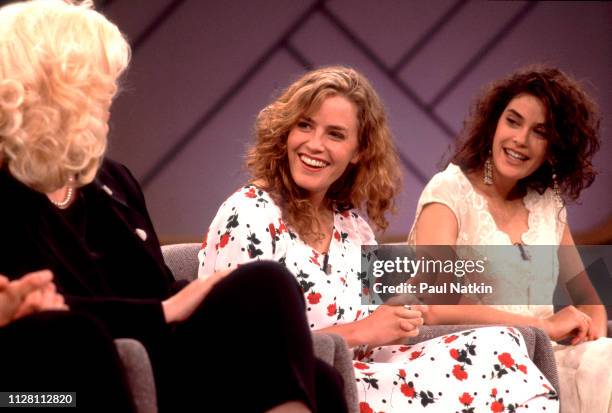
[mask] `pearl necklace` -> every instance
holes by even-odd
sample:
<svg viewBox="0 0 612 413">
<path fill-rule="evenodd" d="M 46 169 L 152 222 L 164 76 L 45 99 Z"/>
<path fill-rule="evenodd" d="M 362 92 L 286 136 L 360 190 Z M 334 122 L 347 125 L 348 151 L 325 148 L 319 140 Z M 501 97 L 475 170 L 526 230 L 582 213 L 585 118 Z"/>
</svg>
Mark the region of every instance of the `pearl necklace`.
<svg viewBox="0 0 612 413">
<path fill-rule="evenodd" d="M 49 199 L 52 204 L 61 209 L 62 209 L 66 208 L 71 201 L 73 196 L 74 190 L 74 189 L 71 185 L 71 183 L 75 180 L 71 177 L 68 182 L 69 186 L 66 194 L 63 200 L 59 201 L 56 201 L 50 198 Z"/>
</svg>

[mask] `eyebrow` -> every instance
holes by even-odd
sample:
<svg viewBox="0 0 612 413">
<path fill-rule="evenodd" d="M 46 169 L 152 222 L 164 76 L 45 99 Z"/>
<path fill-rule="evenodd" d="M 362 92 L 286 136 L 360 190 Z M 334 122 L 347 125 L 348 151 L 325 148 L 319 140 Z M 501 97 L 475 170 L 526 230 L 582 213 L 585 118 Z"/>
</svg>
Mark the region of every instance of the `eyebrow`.
<svg viewBox="0 0 612 413">
<path fill-rule="evenodd" d="M 328 128 L 327 129 L 339 130 L 340 131 L 348 132 L 348 128 L 343 126 L 337 125 L 330 125 L 326 127 Z M 316 124 L 316 120 L 315 122 L 311 117 L 306 116 L 302 118 L 304 120 L 311 123 Z"/>
<path fill-rule="evenodd" d="M 520 113 L 515 110 L 511 108 L 510 107 L 507 111 L 512 113 L 513 115 L 518 117 L 522 120 L 524 120 L 524 118 Z M 539 127 L 544 127 L 546 126 L 545 123 L 539 123 L 535 125 Z"/>
<path fill-rule="evenodd" d="M 336 125 L 331 125 L 327 127 L 329 128 L 328 129 L 336 130 L 344 132 L 346 132 L 349 130 L 345 127 Z"/>
<path fill-rule="evenodd" d="M 520 118 L 520 119 L 524 119 L 524 118 L 520 113 L 515 110 L 510 108 L 509 110 L 508 108 L 508 112 L 510 112 L 514 115 Z"/>
</svg>

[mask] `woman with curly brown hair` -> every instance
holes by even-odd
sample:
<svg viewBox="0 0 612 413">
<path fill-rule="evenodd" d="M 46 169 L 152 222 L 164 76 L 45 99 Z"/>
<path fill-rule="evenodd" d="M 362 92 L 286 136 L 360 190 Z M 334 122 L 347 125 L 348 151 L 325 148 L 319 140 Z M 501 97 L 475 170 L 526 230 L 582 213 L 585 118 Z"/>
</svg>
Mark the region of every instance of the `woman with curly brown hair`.
<svg viewBox="0 0 612 413">
<path fill-rule="evenodd" d="M 574 201 L 593 181 L 595 174 L 591 161 L 599 146 L 599 118 L 596 106 L 577 82 L 556 68 L 530 66 L 490 85 L 476 102 L 464 129 L 463 137 L 447 168 L 433 177 L 424 190 L 418 203 L 416 218 L 408 240 L 412 245 L 516 245 L 524 264 L 520 277 L 536 267 L 528 250 L 535 245 L 561 246 L 558 258 L 552 259 L 554 277 L 549 279 L 540 273 L 534 286 L 541 287 L 546 282 L 550 304 L 558 276 L 566 282 L 576 306 L 568 306 L 553 314 L 552 305 L 536 305 L 517 299 L 510 305 L 497 305 L 484 311 L 478 305 L 432 306 L 424 321 L 429 324 L 494 324 L 527 325 L 542 328 L 554 341 L 568 340 L 572 346 L 555 346 L 560 376 L 560 389 L 563 412 L 606 412 L 611 406 L 612 379 L 608 373 L 594 368 L 612 358 L 612 342 L 605 338 L 607 327 L 605 310 L 591 284 L 586 280 L 578 284 L 569 280 L 582 269 L 566 218 L 565 201 Z M 598 380 L 597 392 L 590 391 L 592 380 Z M 504 281 L 504 290 L 508 291 L 515 287 Z M 519 273 L 515 272 L 505 276 L 519 277 Z M 504 269 L 497 272 L 507 271 L 507 260 Z M 577 382 L 579 376 L 588 377 Z"/>
<path fill-rule="evenodd" d="M 502 328 L 492 328 L 467 331 L 462 334 L 429 340 L 412 347 L 401 345 L 408 337 L 416 336 L 426 308 L 383 305 L 372 311 L 366 306 L 361 306 L 362 300 L 369 302 L 369 292 L 361 286 L 361 246 L 376 243 L 372 229 L 361 215 L 363 210 L 372 224 L 380 231 L 388 226 L 384 215 L 391 210 L 401 181 L 398 159 L 382 103 L 367 79 L 353 69 L 342 67 L 327 67 L 307 73 L 288 87 L 275 101 L 260 112 L 256 125 L 256 142 L 248 153 L 247 164 L 252 174 L 251 183 L 231 195 L 220 208 L 209 229 L 200 252 L 200 277 L 205 278 L 219 269 L 233 268 L 253 260 L 273 260 L 283 263 L 297 279 L 306 297 L 308 321 L 311 329 L 340 334 L 355 351 L 356 359 L 354 363 L 361 412 L 450 411 L 479 408 L 498 401 L 480 372 L 464 368 L 474 360 L 490 373 L 498 355 L 480 350 L 499 337 Z M 498 378 L 494 386 L 513 390 L 508 400 L 532 400 L 534 406 L 547 406 L 549 411 L 555 411 L 556 401 L 537 396 L 549 393 L 548 382 L 536 378 L 537 370 L 526 356 L 516 360 L 530 375 L 509 375 Z M 507 333 L 508 343 L 496 343 L 496 350 L 506 350 L 507 360 L 525 344 L 517 335 L 514 342 Z M 529 376 L 529 384 L 522 380 Z"/>
</svg>

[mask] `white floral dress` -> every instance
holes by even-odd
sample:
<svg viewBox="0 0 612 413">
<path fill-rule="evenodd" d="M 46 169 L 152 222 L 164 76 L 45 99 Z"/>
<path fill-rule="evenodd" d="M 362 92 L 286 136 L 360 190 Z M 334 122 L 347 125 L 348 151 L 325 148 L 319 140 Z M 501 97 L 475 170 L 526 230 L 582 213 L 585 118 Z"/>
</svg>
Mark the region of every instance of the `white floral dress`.
<svg viewBox="0 0 612 413">
<path fill-rule="evenodd" d="M 524 342 L 519 332 L 508 327 L 487 327 L 436 338 L 413 346 L 401 345 L 379 347 L 365 351 L 356 347 L 354 364 L 361 412 L 457 412 L 466 413 L 489 412 L 555 412 L 559 410 L 556 393 L 528 357 Z M 314 330 L 361 319 L 367 316 L 369 308 L 360 304 L 362 294 L 360 264 L 361 245 L 376 244 L 372 230 L 356 211 L 334 211 L 334 230 L 325 268 L 325 256 L 307 245 L 284 223 L 280 209 L 265 191 L 250 184 L 236 192 L 223 203 L 208 230 L 199 253 L 199 277 L 205 277 L 213 272 L 235 267 L 249 261 L 265 259 L 283 263 L 295 276 L 304 291 L 310 327 Z"/>
<path fill-rule="evenodd" d="M 595 341 L 584 343 L 577 346 L 564 346 L 553 343 L 560 381 L 561 412 L 566 413 L 612 413 L 612 376 L 609 370 L 609 364 L 612 360 L 612 339 L 601 338 Z M 475 191 L 471 183 L 457 165 L 449 164 L 447 168 L 433 177 L 422 192 L 417 207 L 415 224 L 424 206 L 430 203 L 438 203 L 446 205 L 454 214 L 458 223 L 458 232 L 457 245 L 512 245 L 509 236 L 498 228 L 489 210 L 485 198 Z M 522 201 L 528 211 L 528 230 L 520 237 L 526 248 L 533 246 L 559 246 L 567 223 L 567 212 L 549 187 L 542 195 L 530 189 Z M 559 277 L 558 261 L 555 254 L 551 271 L 546 271 L 546 275 L 536 269 L 533 262 L 524 262 L 522 268 L 519 262 L 514 268 L 522 274 L 531 270 L 538 277 L 537 284 L 547 291 L 551 293 L 548 302 L 552 303 L 552 293 Z M 544 317 L 553 313 L 553 305 L 540 305 L 544 302 L 540 296 L 534 305 L 527 300 L 523 305 L 494 305 L 498 309 L 520 314 Z M 524 292 L 508 281 L 505 286 L 509 294 L 524 296 Z M 409 236 L 409 243 L 414 244 L 417 237 L 414 224 Z M 512 280 L 514 275 L 510 273 L 499 279 Z"/>
</svg>

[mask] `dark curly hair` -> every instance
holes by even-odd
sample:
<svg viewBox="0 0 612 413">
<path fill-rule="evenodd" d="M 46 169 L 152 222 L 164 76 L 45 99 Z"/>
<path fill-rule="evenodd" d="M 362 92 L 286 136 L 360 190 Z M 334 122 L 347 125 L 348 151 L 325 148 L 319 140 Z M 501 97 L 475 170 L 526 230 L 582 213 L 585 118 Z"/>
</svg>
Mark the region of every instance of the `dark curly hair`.
<svg viewBox="0 0 612 413">
<path fill-rule="evenodd" d="M 547 152 L 545 162 L 529 176 L 520 180 L 518 184 L 525 189 L 532 188 L 542 193 L 548 188 L 553 186 L 553 169 L 563 200 L 577 200 L 582 190 L 590 186 L 596 175 L 592 162 L 593 155 L 599 150 L 600 144 L 599 131 L 600 119 L 597 106 L 576 81 L 556 68 L 541 66 L 531 66 L 519 70 L 507 77 L 494 82 L 485 89 L 472 106 L 469 116 L 464 125 L 457 148 L 451 160 L 467 173 L 482 169 L 491 149 L 494 136 L 499 118 L 511 100 L 519 94 L 529 94 L 538 98 L 546 108 Z"/>
</svg>

